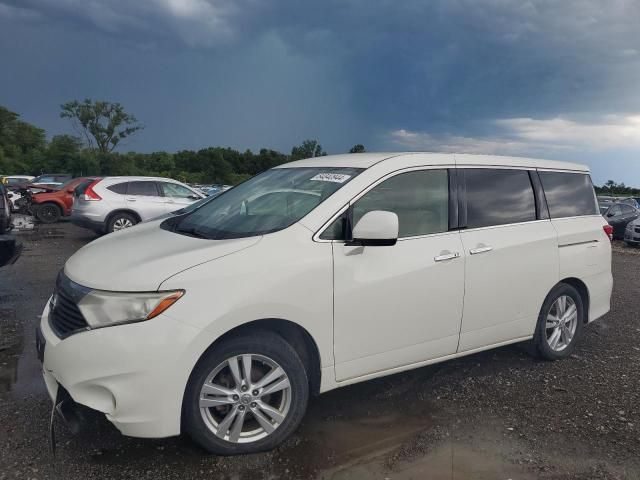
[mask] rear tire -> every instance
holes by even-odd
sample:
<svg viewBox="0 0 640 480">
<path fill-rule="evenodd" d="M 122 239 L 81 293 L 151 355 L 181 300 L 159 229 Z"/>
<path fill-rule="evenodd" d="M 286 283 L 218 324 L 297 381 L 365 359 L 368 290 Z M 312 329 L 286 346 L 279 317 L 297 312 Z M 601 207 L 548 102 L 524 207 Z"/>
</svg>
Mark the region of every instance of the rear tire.
<svg viewBox="0 0 640 480">
<path fill-rule="evenodd" d="M 545 300 L 540 312 L 533 341 L 538 354 L 543 358 L 550 361 L 563 359 L 571 355 L 582 333 L 585 321 L 584 304 L 578 291 L 570 285 L 562 283 L 552 289 Z"/>
<path fill-rule="evenodd" d="M 107 233 L 110 233 L 132 227 L 138 223 L 139 223 L 138 219 L 131 214 L 123 212 L 112 215 L 110 219 L 107 226 Z"/>
<path fill-rule="evenodd" d="M 36 218 L 42 223 L 48 224 L 57 222 L 61 218 L 62 214 L 60 207 L 53 203 L 44 203 L 37 206 L 35 213 Z"/>
<path fill-rule="evenodd" d="M 211 453 L 222 455 L 232 455 L 258 452 L 272 449 L 281 443 L 297 428 L 305 413 L 309 394 L 309 382 L 303 363 L 291 345 L 278 335 L 270 331 L 260 330 L 223 341 L 207 351 L 198 362 L 191 375 L 186 389 L 183 403 L 182 428 L 195 442 Z M 244 363 L 247 356 L 250 373 L 248 382 Z"/>
</svg>

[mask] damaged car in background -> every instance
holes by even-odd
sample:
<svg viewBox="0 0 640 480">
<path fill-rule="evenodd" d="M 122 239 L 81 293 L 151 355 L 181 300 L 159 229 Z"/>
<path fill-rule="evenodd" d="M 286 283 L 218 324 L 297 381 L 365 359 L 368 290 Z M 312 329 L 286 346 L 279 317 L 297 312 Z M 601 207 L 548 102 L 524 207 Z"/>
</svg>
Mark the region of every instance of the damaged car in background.
<svg viewBox="0 0 640 480">
<path fill-rule="evenodd" d="M 79 177 L 67 181 L 62 185 L 52 188 L 48 188 L 47 191 L 33 194 L 30 195 L 30 210 L 35 217 L 42 223 L 53 223 L 59 221 L 62 217 L 66 217 L 70 216 L 75 197 L 84 192 L 87 186 L 99 178 L 97 177 Z"/>
</svg>

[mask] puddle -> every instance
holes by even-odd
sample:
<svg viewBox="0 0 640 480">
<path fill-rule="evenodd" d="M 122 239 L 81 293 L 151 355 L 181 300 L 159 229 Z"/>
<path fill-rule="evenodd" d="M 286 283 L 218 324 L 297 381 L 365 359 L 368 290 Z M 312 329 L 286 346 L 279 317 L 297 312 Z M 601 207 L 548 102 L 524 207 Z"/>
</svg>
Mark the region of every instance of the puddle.
<svg viewBox="0 0 640 480">
<path fill-rule="evenodd" d="M 390 478 L 395 479 L 464 480 L 495 480 L 499 479 L 536 480 L 537 476 L 503 460 L 498 452 L 493 452 L 476 448 L 458 443 L 447 442 L 437 447 L 430 453 L 415 460 L 403 463 L 390 470 L 386 468 L 378 462 L 359 464 L 348 468 L 325 472 L 321 477 L 338 480 L 356 478 Z"/>
<path fill-rule="evenodd" d="M 7 327 L 0 325 L 0 393 L 4 393 L 9 392 L 17 381 L 18 361 L 22 348 L 21 343 L 8 344 L 10 343 L 3 343 L 3 339 L 7 338 Z M 4 310 L 0 310 L 0 316 L 4 314 Z"/>
<path fill-rule="evenodd" d="M 50 226 L 42 224 L 38 224 L 35 228 L 29 231 L 25 231 L 24 234 L 28 236 L 30 241 L 35 241 L 47 239 L 51 239 L 64 238 L 67 236 L 65 231 L 58 227 L 54 226 Z"/>
</svg>

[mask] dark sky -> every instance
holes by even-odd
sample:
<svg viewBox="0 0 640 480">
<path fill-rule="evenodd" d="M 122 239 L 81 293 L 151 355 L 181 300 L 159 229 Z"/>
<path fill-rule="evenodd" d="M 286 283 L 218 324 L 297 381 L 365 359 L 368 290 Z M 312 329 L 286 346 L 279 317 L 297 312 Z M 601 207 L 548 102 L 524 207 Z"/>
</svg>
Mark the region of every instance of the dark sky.
<svg viewBox="0 0 640 480">
<path fill-rule="evenodd" d="M 524 155 L 589 163 L 598 184 L 610 178 L 640 187 L 640 0 L 421 0 L 326 0 L 317 2 L 285 0 L 0 0 L 0 103 L 53 134 L 70 132 L 70 125 L 59 117 L 59 105 L 68 100 L 88 97 L 122 102 L 147 128 L 120 149 L 141 151 L 193 149 L 216 145 L 255 149 L 266 147 L 286 151 L 306 138 L 317 138 L 329 153 L 342 153 L 356 143 L 364 143 L 368 150 L 429 150 Z"/>
</svg>

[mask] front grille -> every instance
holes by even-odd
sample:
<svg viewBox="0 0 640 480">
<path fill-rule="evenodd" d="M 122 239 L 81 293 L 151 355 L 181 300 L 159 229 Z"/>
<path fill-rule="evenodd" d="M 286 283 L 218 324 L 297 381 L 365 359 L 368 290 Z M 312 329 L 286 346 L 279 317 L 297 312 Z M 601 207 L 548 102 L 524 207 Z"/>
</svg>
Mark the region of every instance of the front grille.
<svg viewBox="0 0 640 480">
<path fill-rule="evenodd" d="M 61 272 L 56 283 L 56 289 L 54 293 L 50 307 L 49 324 L 58 337 L 63 338 L 79 331 L 86 330 L 89 326 L 76 303 L 87 293 L 87 289 L 76 284 L 71 281 Z"/>
<path fill-rule="evenodd" d="M 635 226 L 635 231 L 636 233 L 640 233 L 640 226 Z"/>
</svg>

